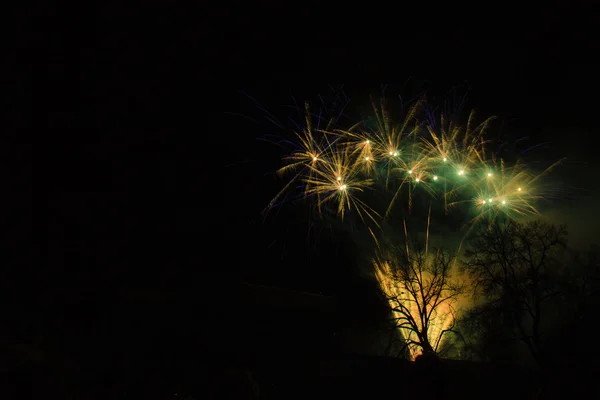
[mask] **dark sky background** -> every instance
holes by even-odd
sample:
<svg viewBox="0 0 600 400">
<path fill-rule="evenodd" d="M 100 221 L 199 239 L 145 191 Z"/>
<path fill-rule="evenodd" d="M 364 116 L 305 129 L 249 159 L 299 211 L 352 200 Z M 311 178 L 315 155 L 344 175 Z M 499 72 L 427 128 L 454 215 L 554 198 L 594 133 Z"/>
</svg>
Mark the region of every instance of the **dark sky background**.
<svg viewBox="0 0 600 400">
<path fill-rule="evenodd" d="M 328 91 L 327 81 L 345 81 L 348 95 L 358 100 L 380 93 L 380 81 L 396 82 L 386 92 L 404 95 L 426 92 L 439 98 L 456 86 L 468 92 L 467 108 L 477 108 L 482 116 L 495 115 L 506 121 L 504 129 L 537 142 L 549 142 L 539 153 L 539 159 L 550 161 L 567 155 L 569 162 L 556 175 L 557 182 L 576 189 L 572 198 L 555 205 L 550 212 L 555 221 L 568 222 L 575 238 L 582 240 L 599 236 L 595 206 L 598 200 L 597 109 L 600 80 L 593 59 L 598 49 L 587 42 L 434 42 L 350 42 L 329 46 L 327 40 L 279 44 L 277 40 L 213 41 L 208 45 L 183 28 L 180 34 L 163 35 L 158 28 L 139 36 L 143 22 L 133 27 L 129 18 L 116 19 L 110 28 L 67 17 L 56 26 L 41 13 L 34 33 L 18 37 L 16 50 L 10 54 L 6 75 L 13 78 L 3 103 L 4 137 L 14 151 L 7 151 L 5 222 L 11 229 L 6 239 L 8 260 L 3 269 L 3 281 L 15 283 L 3 295 L 8 324 L 4 336 L 62 347 L 74 357 L 82 347 L 111 363 L 104 350 L 123 351 L 119 332 L 126 336 L 133 317 L 143 313 L 128 308 L 133 288 L 154 288 L 164 309 L 176 291 L 198 306 L 165 320 L 198 331 L 200 324 L 192 315 L 205 315 L 213 304 L 226 300 L 228 283 L 235 279 L 338 295 L 358 303 L 367 298 L 364 282 L 356 277 L 355 256 L 341 240 L 324 239 L 307 252 L 305 209 L 301 204 L 282 209 L 277 218 L 262 219 L 260 212 L 284 182 L 271 174 L 280 164 L 275 149 L 256 138 L 269 133 L 282 134 L 240 91 L 250 94 L 269 111 L 285 119 L 293 96 L 301 103 Z M 24 137 L 33 132 L 35 141 Z"/>
</svg>

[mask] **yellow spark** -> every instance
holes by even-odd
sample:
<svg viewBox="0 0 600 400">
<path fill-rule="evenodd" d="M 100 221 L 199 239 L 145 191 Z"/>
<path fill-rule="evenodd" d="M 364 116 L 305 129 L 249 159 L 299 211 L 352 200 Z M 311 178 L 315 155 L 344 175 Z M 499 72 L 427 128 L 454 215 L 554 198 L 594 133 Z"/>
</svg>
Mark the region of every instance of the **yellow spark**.
<svg viewBox="0 0 600 400">
<path fill-rule="evenodd" d="M 522 190 L 520 186 L 517 190 L 518 191 L 520 192 Z"/>
<path fill-rule="evenodd" d="M 320 212 L 325 205 L 332 204 L 336 207 L 338 215 L 343 221 L 347 211 L 353 210 L 361 221 L 370 228 L 369 225 L 379 226 L 380 215 L 359 198 L 360 194 L 374 182 L 372 180 L 363 176 L 356 160 L 352 156 L 351 150 L 347 145 L 328 155 L 325 161 L 308 166 L 312 169 L 303 180 L 306 184 L 305 196 L 314 196 L 317 208 Z"/>
<path fill-rule="evenodd" d="M 501 202 L 503 205 L 507 203 L 506 202 L 505 200 L 501 200 L 503 201 Z"/>
<path fill-rule="evenodd" d="M 297 171 L 295 175 L 275 197 L 271 201 L 267 206 L 266 210 L 273 206 L 284 193 L 293 186 L 293 182 L 299 179 L 309 182 L 315 178 L 317 164 L 328 164 L 327 156 L 322 163 L 317 163 L 319 156 L 324 153 L 326 147 L 335 144 L 338 139 L 331 141 L 327 136 L 328 123 L 325 131 L 317 131 L 313 130 L 310 110 L 308 104 L 306 104 L 305 126 L 301 133 L 295 132 L 300 149 L 295 151 L 283 158 L 285 165 L 276 171 L 279 176 L 293 171 Z M 305 191 L 305 196 L 310 189 L 310 184 L 308 184 Z"/>
<path fill-rule="evenodd" d="M 394 154 L 394 156 L 398 156 L 398 152 L 394 152 L 393 156 Z"/>
<path fill-rule="evenodd" d="M 368 161 L 371 159 L 369 157 L 365 157 L 365 160 Z"/>
<path fill-rule="evenodd" d="M 458 171 L 458 175 L 464 175 L 464 169 L 463 171 L 462 169 Z"/>
<path fill-rule="evenodd" d="M 433 178 L 434 181 L 437 181 L 438 179 L 438 177 L 434 175 Z"/>
<path fill-rule="evenodd" d="M 486 200 L 482 200 L 482 204 L 485 204 L 486 202 Z"/>
<path fill-rule="evenodd" d="M 487 200 L 489 201 L 487 202 L 492 203 L 492 199 L 491 198 Z"/>
<path fill-rule="evenodd" d="M 469 168 L 474 164 L 482 157 L 484 140 L 483 141 L 484 134 L 490 122 L 493 118 L 489 118 L 482 123 L 476 126 L 474 123 L 475 117 L 475 113 L 471 112 L 465 128 L 442 114 L 441 121 L 433 126 L 427 126 L 429 135 L 422 135 L 422 145 L 424 152 L 429 154 L 430 159 L 436 160 L 442 159 L 444 163 L 450 160 L 454 161 L 455 165 L 460 165 L 465 168 Z"/>
<path fill-rule="evenodd" d="M 408 172 L 409 174 L 413 174 L 411 173 L 414 171 L 410 170 Z"/>
<path fill-rule="evenodd" d="M 488 177 L 492 177 L 492 173 L 488 173 L 487 175 Z"/>
<path fill-rule="evenodd" d="M 418 178 L 419 177 L 415 178 L 415 182 L 417 182 L 417 183 L 421 180 Z"/>
</svg>

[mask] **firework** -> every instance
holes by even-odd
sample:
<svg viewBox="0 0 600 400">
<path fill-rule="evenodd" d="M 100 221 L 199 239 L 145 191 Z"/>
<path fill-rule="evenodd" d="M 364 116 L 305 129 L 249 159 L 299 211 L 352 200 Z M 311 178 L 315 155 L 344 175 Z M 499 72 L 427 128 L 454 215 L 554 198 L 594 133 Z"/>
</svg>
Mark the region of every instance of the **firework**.
<svg viewBox="0 0 600 400">
<path fill-rule="evenodd" d="M 346 129 L 313 130 L 307 111 L 306 127 L 298 137 L 297 149 L 284 159 L 286 163 L 279 173 L 294 171 L 295 175 L 277 196 L 293 187 L 292 182 L 301 182 L 304 197 L 311 200 L 320 213 L 326 207 L 343 219 L 352 214 L 364 223 L 380 251 L 378 236 L 374 231 L 398 208 L 404 215 L 403 200 L 410 215 L 415 200 L 429 204 L 425 252 L 410 252 L 405 218 L 403 219 L 406 243 L 405 258 L 379 257 L 373 261 L 376 277 L 391 306 L 412 358 L 421 350 L 436 352 L 443 341 L 444 334 L 450 331 L 455 319 L 456 303 L 460 293 L 459 286 L 449 278 L 450 265 L 441 253 L 428 254 L 429 231 L 432 205 L 440 204 L 447 215 L 454 207 L 470 215 L 463 240 L 471 229 L 479 223 L 513 219 L 539 214 L 537 202 L 549 196 L 542 179 L 557 163 L 538 174 L 529 171 L 520 160 L 510 166 L 487 150 L 494 144 L 485 138 L 492 117 L 477 125 L 472 111 L 464 127 L 442 116 L 438 128 L 420 122 L 417 117 L 422 103 L 418 102 L 410 109 L 401 123 L 395 125 L 386 109 L 372 104 L 376 122 L 371 126 L 362 121 Z M 438 287 L 441 272 L 445 287 Z M 383 197 L 387 202 L 383 207 L 379 203 Z M 432 291 L 439 294 L 435 297 L 428 297 Z M 461 240 L 457 253 L 463 248 Z"/>
<path fill-rule="evenodd" d="M 309 164 L 309 175 L 303 180 L 306 184 L 305 189 L 305 195 L 315 195 L 317 199 L 317 207 L 320 209 L 325 205 L 333 201 L 337 204 L 337 212 L 343 220 L 346 210 L 355 210 L 363 221 L 369 220 L 377 224 L 377 219 L 379 215 L 362 201 L 357 196 L 372 184 L 372 180 L 368 178 L 362 178 L 358 172 L 357 163 L 351 159 L 347 147 L 346 150 L 334 152 L 328 158 L 324 158 L 318 163 Z"/>
<path fill-rule="evenodd" d="M 470 182 L 472 197 L 461 200 L 454 203 L 464 202 L 471 203 L 475 210 L 475 217 L 466 224 L 472 226 L 476 223 L 484 220 L 491 223 L 500 219 L 511 220 L 532 215 L 541 215 L 537 207 L 537 201 L 549 197 L 547 189 L 540 179 L 547 174 L 555 167 L 560 164 L 563 160 L 558 161 L 540 173 L 535 174 L 526 169 L 525 165 L 520 161 L 511 166 L 507 166 L 501 158 L 499 161 L 483 162 L 475 170 Z"/>
<path fill-rule="evenodd" d="M 292 153 L 284 157 L 283 160 L 285 165 L 278 170 L 277 174 L 282 176 L 295 171 L 295 175 L 277 195 L 272 200 L 267 207 L 269 210 L 283 194 L 292 187 L 294 182 L 301 179 L 308 183 L 312 181 L 315 172 L 319 170 L 319 166 L 324 163 L 328 164 L 328 157 L 335 157 L 336 152 L 330 149 L 335 145 L 336 139 L 327 135 L 327 129 L 323 130 L 313 129 L 311 118 L 310 108 L 308 104 L 305 105 L 306 114 L 305 121 L 305 126 L 301 133 L 295 133 L 296 139 L 295 148 Z M 310 186 L 306 185 L 305 194 L 310 193 Z"/>
<path fill-rule="evenodd" d="M 486 148 L 490 142 L 484 138 L 492 117 L 479 124 L 475 124 L 475 113 L 471 113 L 464 128 L 442 116 L 439 127 L 424 126 L 416 118 L 421 103 L 417 103 L 408 112 L 401 124 L 394 124 L 384 107 L 373 105 L 376 127 L 368 128 L 361 122 L 345 130 L 313 129 L 308 110 L 303 132 L 297 135 L 297 149 L 283 159 L 286 165 L 278 171 L 281 175 L 291 171 L 297 172 L 276 198 L 291 187 L 291 182 L 302 181 L 304 197 L 313 197 L 318 210 L 329 205 L 342 219 L 353 209 L 362 221 L 376 226 L 393 212 L 399 199 L 406 198 L 410 214 L 415 193 L 422 192 L 433 201 L 442 201 L 446 212 L 462 203 L 471 204 L 474 216 L 469 223 L 474 223 L 483 219 L 494 220 L 501 215 L 511 219 L 538 213 L 536 201 L 545 197 L 538 180 L 550 170 L 537 175 L 528 172 L 520 161 L 509 167 L 502 161 L 486 155 Z M 368 205 L 369 196 L 364 193 L 368 188 L 391 195 L 386 208 L 378 211 Z"/>
</svg>

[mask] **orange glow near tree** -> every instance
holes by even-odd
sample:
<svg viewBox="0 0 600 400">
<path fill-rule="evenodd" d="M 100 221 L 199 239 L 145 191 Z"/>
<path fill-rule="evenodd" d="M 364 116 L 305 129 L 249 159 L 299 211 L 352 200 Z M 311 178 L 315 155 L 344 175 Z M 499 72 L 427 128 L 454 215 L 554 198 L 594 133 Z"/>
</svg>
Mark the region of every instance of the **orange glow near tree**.
<svg viewBox="0 0 600 400">
<path fill-rule="evenodd" d="M 420 353 L 437 353 L 442 347 L 444 341 L 453 330 L 459 302 L 465 291 L 464 286 L 453 274 L 454 264 L 454 258 L 440 250 L 428 255 L 425 251 L 415 251 L 411 252 L 407 249 L 393 249 L 389 257 L 373 261 L 378 282 L 389 303 L 396 327 L 400 333 L 413 361 Z"/>
</svg>

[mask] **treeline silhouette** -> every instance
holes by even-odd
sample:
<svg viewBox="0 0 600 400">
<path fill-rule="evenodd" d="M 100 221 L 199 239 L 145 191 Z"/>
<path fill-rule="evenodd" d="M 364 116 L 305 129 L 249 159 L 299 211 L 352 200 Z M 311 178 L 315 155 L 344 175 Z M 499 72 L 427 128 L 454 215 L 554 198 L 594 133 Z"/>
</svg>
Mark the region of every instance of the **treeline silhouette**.
<svg viewBox="0 0 600 400">
<path fill-rule="evenodd" d="M 295 300 L 283 289 L 261 297 L 225 274 L 203 290 L 124 290 L 111 292 L 86 289 L 64 289 L 61 293 L 47 291 L 44 310 L 24 292 L 3 301 L 6 321 L 0 344 L 3 373 L 1 398 L 35 398 L 54 395 L 70 399 L 121 398 L 259 398 L 263 399 L 361 396 L 371 398 L 385 396 L 433 398 L 485 397 L 490 398 L 553 398 L 580 393 L 597 393 L 594 375 L 600 372 L 594 337 L 600 302 L 597 248 L 579 252 L 568 247 L 566 228 L 535 222 L 524 224 L 513 223 L 483 227 L 467 239 L 467 250 L 461 262 L 462 271 L 471 277 L 471 291 L 480 300 L 458 317 L 455 327 L 464 339 L 452 341 L 443 355 L 427 352 L 414 362 L 382 355 L 359 354 L 361 343 L 357 339 L 351 352 L 339 336 L 351 337 L 353 328 L 341 329 L 352 316 L 353 303 L 315 295 L 298 296 Z M 83 335 L 84 326 L 94 322 L 94 335 Z"/>
</svg>

